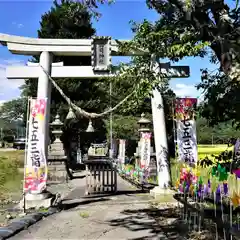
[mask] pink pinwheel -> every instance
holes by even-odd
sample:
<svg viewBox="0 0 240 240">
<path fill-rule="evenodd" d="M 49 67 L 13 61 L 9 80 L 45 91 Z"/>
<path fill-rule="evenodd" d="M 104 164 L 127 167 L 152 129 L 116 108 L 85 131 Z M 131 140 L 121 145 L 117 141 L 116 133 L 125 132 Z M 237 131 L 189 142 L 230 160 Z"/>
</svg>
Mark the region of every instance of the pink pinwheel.
<svg viewBox="0 0 240 240">
<path fill-rule="evenodd" d="M 235 169 L 237 170 L 233 170 L 233 173 L 237 176 L 235 177 L 240 178 L 240 169 Z"/>
</svg>

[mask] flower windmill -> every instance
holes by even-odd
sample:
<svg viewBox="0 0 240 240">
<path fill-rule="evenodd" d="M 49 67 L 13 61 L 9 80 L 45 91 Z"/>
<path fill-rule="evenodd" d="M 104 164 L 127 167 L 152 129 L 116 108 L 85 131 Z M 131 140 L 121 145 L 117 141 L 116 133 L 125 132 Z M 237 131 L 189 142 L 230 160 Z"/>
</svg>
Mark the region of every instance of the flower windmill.
<svg viewBox="0 0 240 240">
<path fill-rule="evenodd" d="M 232 202 L 234 208 L 238 207 L 240 204 L 240 197 L 239 180 L 240 176 L 239 175 L 239 169 L 233 171 L 234 174 L 230 175 L 228 181 L 229 191 L 229 195 Z"/>
<path fill-rule="evenodd" d="M 228 175 L 228 171 L 227 173 L 226 168 L 221 166 L 219 163 L 217 167 L 213 167 L 212 170 L 211 175 L 216 177 L 220 183 L 221 182 L 227 181 L 229 173 Z"/>
</svg>

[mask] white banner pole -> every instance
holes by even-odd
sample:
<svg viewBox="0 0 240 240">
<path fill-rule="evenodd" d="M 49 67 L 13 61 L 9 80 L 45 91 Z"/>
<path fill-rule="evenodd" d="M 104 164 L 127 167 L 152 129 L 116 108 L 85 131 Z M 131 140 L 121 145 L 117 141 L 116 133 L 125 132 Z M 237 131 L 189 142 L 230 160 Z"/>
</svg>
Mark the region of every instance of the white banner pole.
<svg viewBox="0 0 240 240">
<path fill-rule="evenodd" d="M 28 141 L 29 122 L 30 108 L 31 99 L 32 98 L 28 97 L 27 110 L 27 117 L 26 115 L 27 119 L 26 125 L 25 138 L 25 152 L 24 156 L 25 154 L 24 161 L 24 171 L 23 186 L 22 185 L 23 189 L 23 210 L 24 214 L 26 212 L 25 205 L 26 201 L 25 203 L 25 183 L 26 173 L 27 159 Z"/>
</svg>

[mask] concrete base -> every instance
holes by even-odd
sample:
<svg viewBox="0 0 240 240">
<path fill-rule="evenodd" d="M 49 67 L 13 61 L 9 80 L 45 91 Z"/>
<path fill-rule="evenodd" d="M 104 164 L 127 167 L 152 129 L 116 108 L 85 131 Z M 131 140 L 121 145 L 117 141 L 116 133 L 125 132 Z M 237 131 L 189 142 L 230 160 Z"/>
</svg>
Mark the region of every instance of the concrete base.
<svg viewBox="0 0 240 240">
<path fill-rule="evenodd" d="M 164 189 L 157 186 L 157 187 L 153 188 L 155 189 L 150 190 L 150 196 L 151 196 L 157 200 L 161 201 L 162 202 L 173 202 L 177 201 L 173 198 L 173 196 L 175 193 L 173 190 L 169 189 Z"/>
<path fill-rule="evenodd" d="M 24 208 L 24 203 L 25 205 L 25 210 L 31 209 L 50 208 L 55 198 L 51 193 L 47 192 L 39 194 L 26 194 L 25 197 L 25 203 L 23 198 L 19 203 L 19 207 L 21 208 Z"/>
</svg>

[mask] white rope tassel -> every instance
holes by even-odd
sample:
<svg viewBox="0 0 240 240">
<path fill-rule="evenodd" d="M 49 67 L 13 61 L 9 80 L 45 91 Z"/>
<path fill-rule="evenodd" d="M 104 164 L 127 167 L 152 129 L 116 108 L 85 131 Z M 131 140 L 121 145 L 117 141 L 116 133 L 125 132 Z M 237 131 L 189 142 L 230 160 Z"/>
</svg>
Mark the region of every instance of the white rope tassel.
<svg viewBox="0 0 240 240">
<path fill-rule="evenodd" d="M 121 101 L 118 104 L 106 111 L 101 113 L 91 113 L 87 112 L 76 105 L 72 102 L 70 98 L 66 96 L 62 90 L 58 85 L 48 73 L 43 67 L 43 66 L 40 65 L 40 66 L 44 72 L 48 77 L 53 85 L 58 91 L 60 94 L 66 101 L 69 105 L 73 109 L 80 115 L 87 118 L 95 118 L 102 117 L 114 111 L 130 98 L 135 92 L 136 90 L 133 91 Z"/>
</svg>

